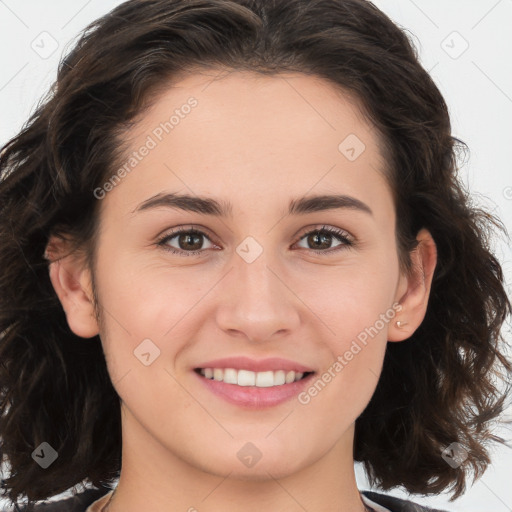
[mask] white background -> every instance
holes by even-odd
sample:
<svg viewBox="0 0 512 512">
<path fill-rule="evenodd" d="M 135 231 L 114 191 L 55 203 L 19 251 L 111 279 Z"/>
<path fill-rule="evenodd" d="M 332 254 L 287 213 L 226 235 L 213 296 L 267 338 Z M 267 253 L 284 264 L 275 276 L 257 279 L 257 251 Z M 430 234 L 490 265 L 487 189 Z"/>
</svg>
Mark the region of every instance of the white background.
<svg viewBox="0 0 512 512">
<path fill-rule="evenodd" d="M 512 224 L 512 124 L 512 0 L 375 0 L 375 4 L 411 34 L 418 49 L 422 63 L 430 72 L 446 99 L 450 109 L 454 135 L 467 143 L 471 151 L 469 159 L 461 170 L 461 178 L 469 187 L 478 203 L 500 216 L 509 229 Z M 89 22 L 106 13 L 121 2 L 114 0 L 54 0 L 50 3 L 37 0 L 0 0 L 0 141 L 2 145 L 19 130 L 55 78 L 59 59 L 80 32 Z M 413 496 L 409 498 L 419 503 L 458 512 L 512 512 L 512 449 L 496 445 L 492 452 L 493 463 L 482 478 L 469 488 L 464 496 L 450 503 L 447 495 L 432 497 Z M 496 252 L 505 270 L 509 286 L 512 281 L 512 250 L 504 241 L 497 241 Z M 369 488 L 361 467 L 357 464 L 356 473 L 360 490 Z M 510 440 L 512 431 L 509 427 L 495 432 Z M 400 489 L 393 489 L 390 494 L 407 497 Z M 511 329 L 508 325 L 504 331 L 509 341 Z M 512 418 L 512 408 L 508 408 L 506 418 Z"/>
</svg>

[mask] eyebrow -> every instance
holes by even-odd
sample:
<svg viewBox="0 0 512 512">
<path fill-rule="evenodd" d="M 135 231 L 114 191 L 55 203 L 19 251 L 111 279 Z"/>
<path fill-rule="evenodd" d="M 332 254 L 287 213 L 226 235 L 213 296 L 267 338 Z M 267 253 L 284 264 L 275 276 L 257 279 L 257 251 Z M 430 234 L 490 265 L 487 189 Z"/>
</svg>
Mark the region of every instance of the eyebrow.
<svg viewBox="0 0 512 512">
<path fill-rule="evenodd" d="M 233 205 L 228 201 L 218 201 L 211 198 L 173 193 L 160 193 L 140 203 L 132 213 L 150 209 L 164 207 L 226 218 L 227 217 L 232 217 Z M 308 196 L 291 200 L 288 209 L 288 215 L 300 215 L 327 210 L 340 209 L 351 209 L 361 211 L 373 216 L 373 212 L 367 204 L 354 197 L 346 195 L 327 195 Z"/>
</svg>

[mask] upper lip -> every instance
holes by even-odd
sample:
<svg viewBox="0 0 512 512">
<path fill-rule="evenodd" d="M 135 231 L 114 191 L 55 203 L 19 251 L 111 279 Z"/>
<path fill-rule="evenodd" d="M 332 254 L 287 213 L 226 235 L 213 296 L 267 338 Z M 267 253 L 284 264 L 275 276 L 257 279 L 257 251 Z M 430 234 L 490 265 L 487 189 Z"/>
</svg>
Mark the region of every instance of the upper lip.
<svg viewBox="0 0 512 512">
<path fill-rule="evenodd" d="M 313 372 L 313 370 L 305 366 L 294 361 L 276 357 L 268 358 L 259 360 L 253 359 L 243 356 L 234 357 L 224 358 L 208 361 L 200 364 L 195 368 L 225 368 L 242 369 L 257 372 L 282 370 L 300 372 Z"/>
</svg>

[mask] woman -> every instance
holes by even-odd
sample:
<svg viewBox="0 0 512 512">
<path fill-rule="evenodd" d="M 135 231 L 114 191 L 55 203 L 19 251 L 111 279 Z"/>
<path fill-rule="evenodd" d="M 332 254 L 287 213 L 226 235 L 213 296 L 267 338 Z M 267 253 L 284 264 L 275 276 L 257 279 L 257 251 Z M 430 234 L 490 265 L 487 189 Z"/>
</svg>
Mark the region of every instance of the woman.
<svg viewBox="0 0 512 512">
<path fill-rule="evenodd" d="M 456 176 L 456 149 L 445 102 L 405 36 L 383 13 L 364 0 L 235 0 L 131 0 L 91 25 L 60 67 L 55 89 L 18 136 L 4 146 L 0 162 L 1 253 L 0 304 L 2 414 L 0 421 L 3 454 L 12 471 L 3 481 L 4 495 L 13 501 L 26 496 L 29 506 L 87 481 L 97 487 L 56 503 L 35 506 L 35 510 L 75 510 L 91 512 L 261 510 L 407 511 L 432 509 L 379 493 L 357 490 L 353 461 L 362 461 L 371 482 L 385 490 L 402 484 L 411 493 L 434 494 L 451 487 L 454 499 L 463 493 L 470 470 L 482 474 L 489 462 L 487 440 L 503 441 L 491 434 L 491 423 L 503 411 L 505 395 L 497 380 L 510 386 L 511 364 L 505 357 L 499 330 L 510 311 L 500 265 L 488 246 L 487 232 L 500 222 L 485 211 L 473 209 Z M 109 486 L 120 478 L 114 493 Z"/>
</svg>

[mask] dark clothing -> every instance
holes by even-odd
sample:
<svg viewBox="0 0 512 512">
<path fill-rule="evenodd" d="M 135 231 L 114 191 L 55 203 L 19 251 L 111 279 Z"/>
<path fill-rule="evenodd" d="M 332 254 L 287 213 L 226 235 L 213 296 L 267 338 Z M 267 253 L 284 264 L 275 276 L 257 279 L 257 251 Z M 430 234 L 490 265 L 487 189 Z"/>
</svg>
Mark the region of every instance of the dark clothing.
<svg viewBox="0 0 512 512">
<path fill-rule="evenodd" d="M 112 489 L 104 488 L 90 488 L 71 497 L 61 499 L 57 501 L 45 503 L 41 503 L 34 506 L 33 512 L 84 512 L 89 505 L 103 496 L 108 493 Z M 28 507 L 19 507 L 17 510 L 15 507 L 13 512 L 29 512 Z M 1 512 L 7 512 L 6 510 Z"/>
<path fill-rule="evenodd" d="M 420 505 L 410 501 L 371 491 L 359 491 L 371 500 L 380 505 L 387 508 L 392 512 L 448 512 L 443 510 L 430 508 L 429 507 Z"/>
<path fill-rule="evenodd" d="M 85 512 L 87 507 L 111 490 L 103 487 L 99 489 L 92 488 L 79 493 L 74 496 L 57 501 L 35 505 L 33 512 Z M 440 510 L 419 505 L 410 501 L 371 491 L 359 491 L 374 502 L 388 509 L 392 512 L 447 512 Z M 28 512 L 26 508 L 21 508 L 19 512 Z"/>
</svg>

